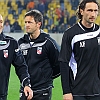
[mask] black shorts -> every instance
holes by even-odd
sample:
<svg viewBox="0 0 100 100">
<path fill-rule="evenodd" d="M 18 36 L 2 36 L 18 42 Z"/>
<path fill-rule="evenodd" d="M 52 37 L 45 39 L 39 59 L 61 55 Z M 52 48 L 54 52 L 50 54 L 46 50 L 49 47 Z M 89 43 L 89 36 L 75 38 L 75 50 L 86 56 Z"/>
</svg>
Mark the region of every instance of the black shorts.
<svg viewBox="0 0 100 100">
<path fill-rule="evenodd" d="M 50 88 L 45 90 L 34 92 L 33 90 L 33 96 L 32 100 L 51 100 L 52 90 L 52 88 Z M 20 92 L 20 100 L 27 100 L 27 98 L 24 93 L 25 92 Z"/>
<path fill-rule="evenodd" d="M 97 96 L 75 96 L 74 95 L 73 100 L 100 100 L 100 96 L 99 95 Z"/>
</svg>

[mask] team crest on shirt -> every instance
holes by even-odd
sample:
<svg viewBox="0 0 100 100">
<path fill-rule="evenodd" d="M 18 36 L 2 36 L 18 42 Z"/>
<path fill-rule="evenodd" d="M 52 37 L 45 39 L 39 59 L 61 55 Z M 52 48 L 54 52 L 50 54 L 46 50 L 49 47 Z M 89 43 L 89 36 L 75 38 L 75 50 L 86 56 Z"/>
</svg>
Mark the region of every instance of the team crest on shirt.
<svg viewBox="0 0 100 100">
<path fill-rule="evenodd" d="M 42 54 L 42 47 L 37 47 L 37 54 Z"/>
<path fill-rule="evenodd" d="M 3 50 L 4 56 L 6 59 L 8 56 L 8 50 Z"/>
<path fill-rule="evenodd" d="M 100 44 L 100 37 L 97 37 L 98 43 L 99 46 Z"/>
</svg>

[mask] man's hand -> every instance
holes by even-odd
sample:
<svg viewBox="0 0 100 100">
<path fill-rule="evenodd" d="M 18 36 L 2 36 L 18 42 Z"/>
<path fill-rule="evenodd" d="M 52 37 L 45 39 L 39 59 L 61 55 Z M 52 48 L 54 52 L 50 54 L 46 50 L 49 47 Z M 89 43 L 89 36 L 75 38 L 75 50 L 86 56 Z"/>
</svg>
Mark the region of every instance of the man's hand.
<svg viewBox="0 0 100 100">
<path fill-rule="evenodd" d="M 63 96 L 63 100 L 73 100 L 73 97 L 71 93 L 67 93 L 69 94 L 64 94 Z"/>
<path fill-rule="evenodd" d="M 27 97 L 27 100 L 31 100 L 33 96 L 33 92 L 29 86 L 25 86 L 24 89 L 25 96 Z"/>
</svg>

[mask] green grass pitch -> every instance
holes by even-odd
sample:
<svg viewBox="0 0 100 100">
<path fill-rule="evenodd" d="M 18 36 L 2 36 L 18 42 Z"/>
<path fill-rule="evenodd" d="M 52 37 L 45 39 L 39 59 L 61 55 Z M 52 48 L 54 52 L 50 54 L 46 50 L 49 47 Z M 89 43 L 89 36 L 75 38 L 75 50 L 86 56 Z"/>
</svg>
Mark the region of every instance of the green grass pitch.
<svg viewBox="0 0 100 100">
<path fill-rule="evenodd" d="M 15 73 L 14 67 L 12 65 L 11 71 L 9 83 L 8 94 L 8 99 L 6 100 L 19 100 L 19 86 L 20 88 L 19 80 Z M 52 93 L 52 100 L 62 100 L 62 91 L 60 77 L 59 77 L 55 79 L 54 82 L 54 87 Z"/>
</svg>

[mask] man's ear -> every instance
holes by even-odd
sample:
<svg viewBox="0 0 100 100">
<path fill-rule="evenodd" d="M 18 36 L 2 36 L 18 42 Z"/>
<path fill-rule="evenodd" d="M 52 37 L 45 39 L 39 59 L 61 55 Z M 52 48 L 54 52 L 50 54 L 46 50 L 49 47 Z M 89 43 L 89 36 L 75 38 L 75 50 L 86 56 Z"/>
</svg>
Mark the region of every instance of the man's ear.
<svg viewBox="0 0 100 100">
<path fill-rule="evenodd" d="M 80 12 L 82 16 L 83 14 L 83 9 L 80 9 Z"/>
<path fill-rule="evenodd" d="M 41 27 L 41 22 L 39 22 L 38 23 Z"/>
</svg>

